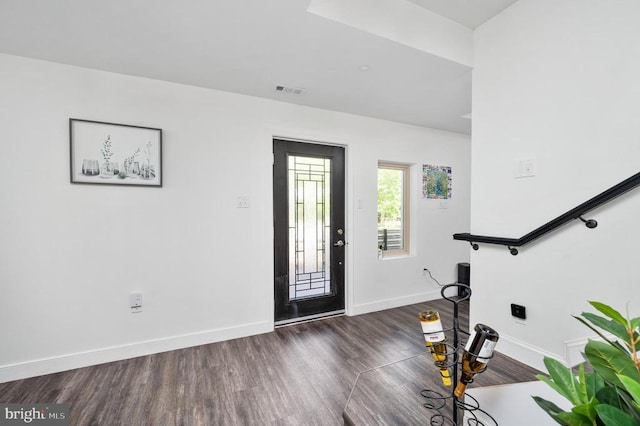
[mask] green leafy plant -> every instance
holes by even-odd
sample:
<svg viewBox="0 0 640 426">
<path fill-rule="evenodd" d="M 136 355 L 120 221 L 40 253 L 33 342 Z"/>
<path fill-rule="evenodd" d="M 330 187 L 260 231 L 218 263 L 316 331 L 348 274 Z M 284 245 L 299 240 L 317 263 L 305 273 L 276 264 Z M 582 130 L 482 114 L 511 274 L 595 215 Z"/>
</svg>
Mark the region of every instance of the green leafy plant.
<svg viewBox="0 0 640 426">
<path fill-rule="evenodd" d="M 640 426 L 640 361 L 639 357 L 640 345 L 640 318 L 628 319 L 609 306 L 599 302 L 589 302 L 602 316 L 592 313 L 584 312 L 576 318 L 600 336 L 603 341 L 589 340 L 585 348 L 584 356 L 591 372 L 586 372 L 585 363 L 579 365 L 577 378 L 572 369 L 551 358 L 545 357 L 544 362 L 550 376 L 538 375 L 538 379 L 546 383 L 571 403 L 574 407 L 569 411 L 564 411 L 552 402 L 539 397 L 533 397 L 537 404 L 559 424 L 567 426 Z"/>
</svg>

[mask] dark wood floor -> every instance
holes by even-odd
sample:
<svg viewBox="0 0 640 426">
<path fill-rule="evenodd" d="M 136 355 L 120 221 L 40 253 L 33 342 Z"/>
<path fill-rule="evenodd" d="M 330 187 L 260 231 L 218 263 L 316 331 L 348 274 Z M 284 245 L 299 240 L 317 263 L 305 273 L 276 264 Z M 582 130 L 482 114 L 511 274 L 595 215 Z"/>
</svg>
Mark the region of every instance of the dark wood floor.
<svg viewBox="0 0 640 426">
<path fill-rule="evenodd" d="M 66 403 L 70 405 L 71 424 L 76 425 L 341 425 L 343 411 L 353 384 L 359 372 L 402 359 L 426 351 L 417 314 L 426 308 L 438 308 L 446 325 L 451 322 L 451 304 L 442 300 L 352 317 L 337 317 L 279 328 L 271 333 L 147 356 L 28 379 L 0 384 L 0 403 Z M 491 362 L 491 369 L 477 379 L 475 386 L 479 386 L 535 380 L 536 371 L 499 354 Z M 465 328 L 468 321 L 468 309 L 465 301 L 461 306 L 461 323 Z M 425 419 L 416 419 L 416 424 L 423 424 Z"/>
</svg>

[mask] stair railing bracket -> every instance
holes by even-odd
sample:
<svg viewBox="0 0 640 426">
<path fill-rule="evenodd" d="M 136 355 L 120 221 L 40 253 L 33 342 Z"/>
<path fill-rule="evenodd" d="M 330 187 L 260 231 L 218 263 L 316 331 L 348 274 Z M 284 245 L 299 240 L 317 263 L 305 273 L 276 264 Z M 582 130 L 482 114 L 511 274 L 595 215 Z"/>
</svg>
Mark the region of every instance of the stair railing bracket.
<svg viewBox="0 0 640 426">
<path fill-rule="evenodd" d="M 592 229 L 596 228 L 598 226 L 598 222 L 594 219 L 585 219 L 581 216 L 578 218 L 584 223 L 587 228 Z"/>
</svg>

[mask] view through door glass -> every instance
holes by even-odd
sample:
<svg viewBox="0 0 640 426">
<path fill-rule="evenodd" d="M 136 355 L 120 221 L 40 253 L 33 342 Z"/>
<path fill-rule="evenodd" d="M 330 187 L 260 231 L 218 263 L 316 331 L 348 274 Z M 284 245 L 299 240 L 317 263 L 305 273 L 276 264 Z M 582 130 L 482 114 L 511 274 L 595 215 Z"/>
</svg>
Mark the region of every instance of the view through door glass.
<svg viewBox="0 0 640 426">
<path fill-rule="evenodd" d="M 326 314 L 342 312 L 344 308 L 344 260 L 345 256 L 344 197 L 345 180 L 344 176 L 344 148 L 332 146 L 288 141 L 274 139 L 274 246 L 275 322 L 280 323 Z"/>
</svg>

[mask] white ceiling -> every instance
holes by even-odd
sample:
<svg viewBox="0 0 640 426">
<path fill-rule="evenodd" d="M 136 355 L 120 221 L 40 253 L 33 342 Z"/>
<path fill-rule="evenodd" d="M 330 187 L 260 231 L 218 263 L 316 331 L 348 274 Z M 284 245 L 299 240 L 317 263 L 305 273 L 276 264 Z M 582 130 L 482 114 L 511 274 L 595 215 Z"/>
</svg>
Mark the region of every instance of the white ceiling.
<svg viewBox="0 0 640 426">
<path fill-rule="evenodd" d="M 407 0 L 413 3 L 466 26 L 473 30 L 518 0 Z"/>
<path fill-rule="evenodd" d="M 281 101 L 470 134 L 470 120 L 461 117 L 471 111 L 471 71 L 468 67 L 332 21 L 307 12 L 308 0 L 191 0 L 180 2 L 169 0 L 1 0 L 0 5 L 0 52 L 92 68 L 268 98 Z M 516 0 L 410 0 L 415 3 L 473 28 Z M 276 92 L 276 84 L 305 89 L 302 95 Z M 369 66 L 367 71 L 359 69 L 363 64 Z M 487 3 L 495 7 L 487 12 Z"/>
</svg>

